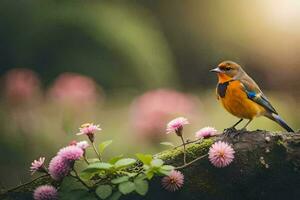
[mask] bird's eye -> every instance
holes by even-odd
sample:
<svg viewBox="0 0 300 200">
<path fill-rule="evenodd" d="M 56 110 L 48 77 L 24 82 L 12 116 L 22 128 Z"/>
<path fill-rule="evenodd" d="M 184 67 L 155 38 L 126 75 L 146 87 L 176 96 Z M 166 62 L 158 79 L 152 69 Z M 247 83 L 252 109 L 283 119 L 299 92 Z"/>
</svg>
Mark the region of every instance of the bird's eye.
<svg viewBox="0 0 300 200">
<path fill-rule="evenodd" d="M 232 69 L 230 67 L 226 67 L 225 66 L 224 71 L 228 71 Z"/>
</svg>

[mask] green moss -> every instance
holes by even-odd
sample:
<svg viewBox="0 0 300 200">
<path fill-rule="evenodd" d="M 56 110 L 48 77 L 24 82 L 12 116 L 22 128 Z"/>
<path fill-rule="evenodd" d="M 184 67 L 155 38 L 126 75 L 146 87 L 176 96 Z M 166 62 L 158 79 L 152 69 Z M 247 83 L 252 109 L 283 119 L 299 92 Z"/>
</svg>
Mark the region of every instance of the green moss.
<svg viewBox="0 0 300 200">
<path fill-rule="evenodd" d="M 212 139 L 206 139 L 199 143 L 193 143 L 189 144 L 186 146 L 188 154 L 189 157 L 193 158 L 198 157 L 202 152 L 202 154 L 206 153 L 208 149 L 212 144 L 215 141 Z M 183 147 L 180 147 L 178 148 L 166 150 L 156 155 L 159 158 L 163 160 L 173 160 L 183 153 Z"/>
<path fill-rule="evenodd" d="M 207 152 L 210 147 L 214 142 L 214 140 L 212 139 L 205 139 L 207 140 L 203 140 L 203 142 L 198 144 L 191 144 L 190 147 L 189 145 L 187 149 L 188 153 L 192 156 L 191 157 L 195 158 L 202 154 L 208 153 Z"/>
</svg>

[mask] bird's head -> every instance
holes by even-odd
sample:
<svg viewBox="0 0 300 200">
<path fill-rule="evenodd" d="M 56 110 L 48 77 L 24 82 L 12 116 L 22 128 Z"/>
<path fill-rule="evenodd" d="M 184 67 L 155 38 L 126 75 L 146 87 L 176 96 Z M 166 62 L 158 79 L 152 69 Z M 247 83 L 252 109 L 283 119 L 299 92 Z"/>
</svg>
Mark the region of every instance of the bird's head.
<svg viewBox="0 0 300 200">
<path fill-rule="evenodd" d="M 243 71 L 240 65 L 232 61 L 224 61 L 217 65 L 219 66 L 209 71 L 214 72 L 216 72 L 218 74 L 219 80 L 220 82 L 224 82 L 230 80 L 235 77 L 236 77 L 240 74 L 244 72 Z"/>
</svg>

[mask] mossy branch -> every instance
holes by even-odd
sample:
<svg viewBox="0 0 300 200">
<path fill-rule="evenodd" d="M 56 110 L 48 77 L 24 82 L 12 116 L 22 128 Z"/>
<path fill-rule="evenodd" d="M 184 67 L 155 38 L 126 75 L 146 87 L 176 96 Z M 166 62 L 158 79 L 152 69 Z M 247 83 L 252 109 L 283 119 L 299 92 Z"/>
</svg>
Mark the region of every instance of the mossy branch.
<svg viewBox="0 0 300 200">
<path fill-rule="evenodd" d="M 130 195 L 125 199 L 192 199 L 284 199 L 282 198 L 297 199 L 300 195 L 300 133 L 269 132 L 258 130 L 253 132 L 242 131 L 235 137 L 228 137 L 224 138 L 221 136 L 191 143 L 186 145 L 187 157 L 187 163 L 192 162 L 192 164 L 187 167 L 180 169 L 185 174 L 185 184 L 182 190 L 175 193 L 166 192 L 161 187 L 159 178 L 155 179 L 150 185 L 150 190 L 146 197 L 140 197 L 137 195 Z M 234 161 L 229 167 L 219 169 L 212 166 L 206 158 L 197 160 L 193 162 L 193 160 L 207 154 L 209 148 L 215 140 L 221 140 L 221 139 L 231 143 L 236 152 Z M 156 154 L 155 157 L 162 159 L 168 164 L 176 166 L 182 166 L 182 158 L 183 154 L 182 147 L 167 150 Z M 37 186 L 42 184 L 40 179 L 13 191 L 5 191 L 0 197 L 1 199 L 23 199 L 19 197 L 32 195 L 32 190 Z M 42 182 L 44 184 L 52 180 L 45 178 Z"/>
</svg>

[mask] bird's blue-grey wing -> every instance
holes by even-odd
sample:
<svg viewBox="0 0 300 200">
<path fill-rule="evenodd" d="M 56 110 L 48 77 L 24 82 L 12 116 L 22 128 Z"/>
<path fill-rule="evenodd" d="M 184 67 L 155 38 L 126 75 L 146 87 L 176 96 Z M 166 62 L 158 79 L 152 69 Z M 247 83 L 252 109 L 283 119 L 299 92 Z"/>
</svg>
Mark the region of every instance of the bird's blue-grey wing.
<svg viewBox="0 0 300 200">
<path fill-rule="evenodd" d="M 247 97 L 256 103 L 260 105 L 266 109 L 268 111 L 272 113 L 278 114 L 274 107 L 271 104 L 267 98 L 261 91 L 256 84 L 252 84 L 246 81 L 243 81 L 242 79 L 241 83 L 243 88 L 247 95 Z"/>
</svg>

